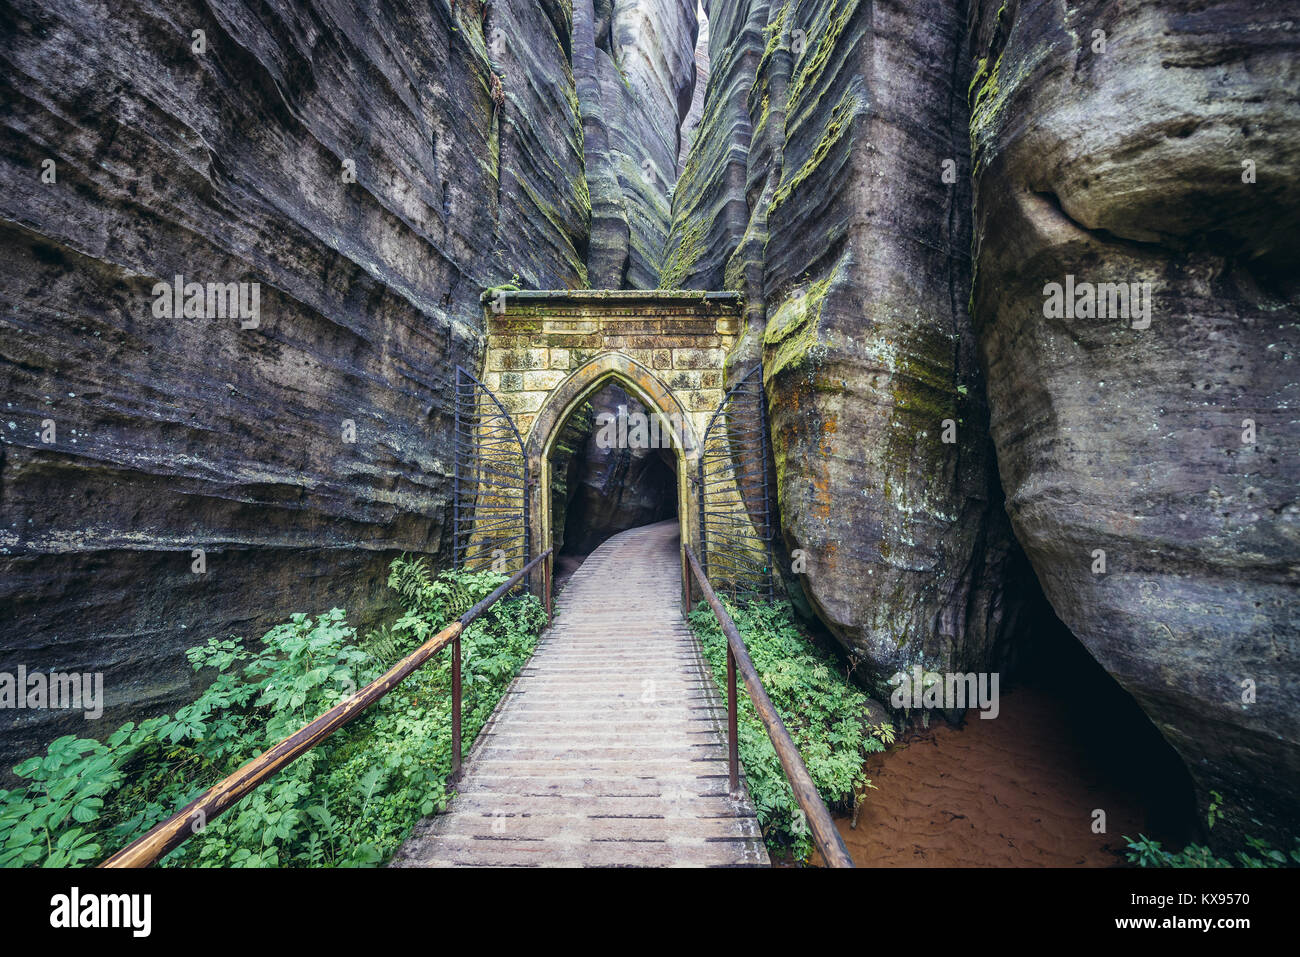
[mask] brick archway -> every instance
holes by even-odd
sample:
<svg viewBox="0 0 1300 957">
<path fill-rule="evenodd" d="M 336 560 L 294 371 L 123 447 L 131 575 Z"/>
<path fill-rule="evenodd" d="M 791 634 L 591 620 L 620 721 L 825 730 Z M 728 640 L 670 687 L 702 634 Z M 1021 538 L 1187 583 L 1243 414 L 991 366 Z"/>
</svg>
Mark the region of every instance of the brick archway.
<svg viewBox="0 0 1300 957">
<path fill-rule="evenodd" d="M 723 399 L 727 354 L 738 340 L 742 297 L 731 292 L 610 290 L 546 291 L 488 290 L 482 297 L 488 338 L 483 379 L 523 435 L 530 476 L 529 523 L 534 550 L 541 551 L 551 543 L 549 455 L 557 435 L 571 413 L 604 383 L 615 379 L 651 411 L 681 425 L 681 431 L 671 430 L 678 480 L 678 513 L 682 544 L 697 546 L 698 506 L 690 484 L 708 421 Z"/>
<path fill-rule="evenodd" d="M 691 494 L 691 479 L 697 466 L 701 443 L 692 418 L 669 388 L 654 374 L 624 354 L 608 351 L 592 359 L 571 374 L 548 395 L 531 428 L 525 443 L 525 452 L 533 480 L 530 498 L 530 533 L 539 550 L 549 547 L 553 539 L 551 502 L 552 480 L 550 455 L 556 439 L 570 415 L 588 398 L 608 382 L 615 381 L 644 404 L 649 412 L 678 427 L 663 430 L 672 443 L 677 481 L 677 512 L 681 544 L 699 548 L 695 540 L 698 523 L 696 496 Z"/>
</svg>

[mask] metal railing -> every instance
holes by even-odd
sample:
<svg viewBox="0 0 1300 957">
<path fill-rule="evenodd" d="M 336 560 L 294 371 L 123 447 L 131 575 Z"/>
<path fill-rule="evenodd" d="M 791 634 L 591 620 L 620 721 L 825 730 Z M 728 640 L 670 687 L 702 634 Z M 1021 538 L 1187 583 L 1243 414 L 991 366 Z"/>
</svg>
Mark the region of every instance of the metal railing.
<svg viewBox="0 0 1300 957">
<path fill-rule="evenodd" d="M 548 618 L 551 611 L 552 574 L 550 564 L 553 549 L 547 549 L 450 625 L 440 631 L 374 681 L 225 778 L 180 811 L 104 861 L 101 868 L 150 867 L 282 769 L 369 708 L 445 647 L 452 645 L 452 782 L 459 777 L 463 759 L 462 733 L 461 638 L 465 628 L 524 580 L 538 565 L 542 563 L 544 599 Z M 730 791 L 739 791 L 737 671 L 741 674 L 755 710 L 767 731 L 796 799 L 808 822 L 813 840 L 829 867 L 853 867 L 853 862 L 785 725 L 765 691 L 739 631 L 714 592 L 689 544 L 683 549 L 691 571 L 727 638 L 728 759 Z"/>
<path fill-rule="evenodd" d="M 500 566 L 496 563 L 504 558 L 507 569 L 526 562 L 531 550 L 529 508 L 532 480 L 522 437 L 500 401 L 480 380 L 465 368 L 457 366 L 454 412 L 452 524 L 453 568 L 476 569 Z"/>
<path fill-rule="evenodd" d="M 718 620 L 727 641 L 727 688 L 729 788 L 734 795 L 738 790 L 738 710 L 736 673 L 740 671 L 755 711 L 765 727 L 798 804 L 806 818 L 814 842 L 829 867 L 854 867 L 853 861 L 787 729 L 762 685 L 739 630 L 715 594 L 694 552 L 689 545 L 684 545 L 684 551 L 691 570 L 705 598 Z"/>
<path fill-rule="evenodd" d="M 100 866 L 113 868 L 146 867 L 156 862 L 287 765 L 364 712 L 447 645 L 453 646 L 452 759 L 452 778 L 459 776 L 462 760 L 461 720 L 462 700 L 461 677 L 461 637 L 464 630 L 487 609 L 519 584 L 536 566 L 551 557 L 551 548 L 532 560 L 498 588 L 370 684 L 232 773 L 176 814 L 104 861 Z M 546 574 L 544 603 L 550 616 L 550 575 Z"/>
</svg>

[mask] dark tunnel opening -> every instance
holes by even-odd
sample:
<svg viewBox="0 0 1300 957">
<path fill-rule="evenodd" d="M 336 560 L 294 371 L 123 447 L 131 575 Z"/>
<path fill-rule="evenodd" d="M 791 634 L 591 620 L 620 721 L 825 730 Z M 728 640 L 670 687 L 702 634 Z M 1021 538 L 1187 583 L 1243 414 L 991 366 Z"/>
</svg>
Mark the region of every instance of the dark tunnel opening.
<svg viewBox="0 0 1300 957">
<path fill-rule="evenodd" d="M 618 384 L 610 381 L 577 407 L 561 426 L 551 452 L 551 543 L 556 551 L 555 579 L 557 591 L 595 548 L 617 533 L 678 516 L 678 481 L 676 456 L 666 432 L 648 447 L 637 441 L 635 428 L 618 428 L 620 421 L 636 423 L 636 416 L 649 416 L 649 409 Z"/>
<path fill-rule="evenodd" d="M 1050 700 L 1054 712 L 1062 718 L 1060 726 L 1061 746 L 1076 753 L 1089 773 L 1131 799 L 1143 818 L 1143 833 L 1175 848 L 1204 837 L 1197 825 L 1194 784 L 1185 763 L 1144 712 L 1137 700 L 1116 681 L 1054 612 L 1026 558 L 1023 563 L 1027 595 L 1018 661 L 1009 690 Z"/>
</svg>

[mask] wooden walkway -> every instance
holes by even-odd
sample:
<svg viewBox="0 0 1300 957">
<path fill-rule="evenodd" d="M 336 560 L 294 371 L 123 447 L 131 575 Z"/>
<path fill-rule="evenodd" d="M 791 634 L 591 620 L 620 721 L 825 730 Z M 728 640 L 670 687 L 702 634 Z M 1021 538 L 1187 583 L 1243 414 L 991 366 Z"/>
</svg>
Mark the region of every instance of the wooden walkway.
<svg viewBox="0 0 1300 957">
<path fill-rule="evenodd" d="M 468 758 L 457 795 L 444 813 L 421 820 L 390 866 L 764 866 L 770 863 L 747 792 L 734 800 L 727 795 L 726 713 L 694 638 L 680 613 L 680 567 L 675 520 L 625 532 L 607 541 L 591 555 L 555 599 L 555 621 L 485 727 Z"/>
</svg>

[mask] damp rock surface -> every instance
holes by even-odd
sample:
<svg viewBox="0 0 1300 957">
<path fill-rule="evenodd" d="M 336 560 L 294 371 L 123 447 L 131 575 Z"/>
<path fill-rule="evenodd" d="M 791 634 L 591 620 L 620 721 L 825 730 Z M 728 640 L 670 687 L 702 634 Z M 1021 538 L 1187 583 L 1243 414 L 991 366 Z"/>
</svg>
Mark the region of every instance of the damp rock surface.
<svg viewBox="0 0 1300 957">
<path fill-rule="evenodd" d="M 1300 758 L 1300 696 L 1296 615 L 1300 570 L 1300 511 L 1296 508 L 1300 326 L 1299 249 L 1293 240 L 1300 198 L 1295 142 L 1300 136 L 1300 32 L 1280 8 L 1237 2 L 1200 6 L 1158 1 L 1127 9 L 1122 18 L 1110 4 L 1083 3 L 1063 21 L 1055 4 L 982 2 L 973 16 L 971 88 L 975 227 L 974 315 L 987 376 L 992 432 L 1013 526 L 1055 611 L 1090 652 L 1137 701 L 1191 769 L 1203 808 L 1211 790 L 1223 793 L 1228 828 L 1255 835 L 1294 825 Z M 1149 310 L 1125 315 L 1086 291 L 1083 284 L 1149 284 Z M 1046 302 L 1050 284 L 1076 286 L 1075 310 L 1057 310 Z"/>
<path fill-rule="evenodd" d="M 965 21 L 949 3 L 879 4 L 826 0 L 800 4 L 753 2 L 710 6 L 709 93 L 674 199 L 674 216 L 660 284 L 743 290 L 746 300 L 745 332 L 728 365 L 733 379 L 760 360 L 764 363 L 785 546 L 802 567 L 796 581 L 813 609 L 848 649 L 885 675 L 917 663 L 943 670 L 991 667 L 1003 659 L 1015 607 L 1005 596 L 1004 572 L 1015 551 L 1001 503 L 968 304 L 970 200 L 965 172 L 943 181 L 945 159 L 963 172 L 967 163 Z"/>
<path fill-rule="evenodd" d="M 574 0 L 574 63 L 583 126 L 587 180 L 591 195 L 592 223 L 587 261 L 593 288 L 655 288 L 670 219 L 669 193 L 676 177 L 680 145 L 679 132 L 691 106 L 696 76 L 695 46 L 698 27 L 694 0 Z"/>
<path fill-rule="evenodd" d="M 1041 585 L 1054 612 L 1137 702 L 1192 771 L 1203 811 L 1215 790 L 1233 810 L 1226 832 L 1270 832 L 1293 817 L 1299 717 L 1294 616 L 1300 548 L 1295 501 L 1297 290 L 1295 279 L 1297 71 L 1295 18 L 1250 4 L 1075 4 L 986 0 L 970 4 L 827 1 L 789 4 L 753 0 L 709 9 L 709 88 L 677 189 L 661 285 L 737 289 L 746 295 L 745 333 L 729 359 L 730 381 L 761 358 L 770 405 L 785 546 L 805 564 L 797 582 L 817 617 L 882 675 L 917 662 L 940 671 L 998 668 L 1034 641 L 1036 623 L 1024 617 Z M 1133 315 L 1103 320 L 1095 309 L 1044 312 L 1050 282 L 1074 292 L 1076 280 L 1134 294 Z"/>
<path fill-rule="evenodd" d="M 254 638 L 292 613 L 344 606 L 361 624 L 384 598 L 387 561 L 404 549 L 443 559 L 450 533 L 452 381 L 457 363 L 475 368 L 482 349 L 480 293 L 518 273 L 523 286 L 560 288 L 586 285 L 584 248 L 589 222 L 566 4 L 279 2 L 18 2 L 0 13 L 4 116 L 0 123 L 1 283 L 10 295 L 0 322 L 0 621 L 0 670 L 35 667 L 104 673 L 106 727 L 190 700 L 196 686 L 183 649 L 232 632 Z M 259 320 L 156 314 L 156 283 L 257 283 Z M 96 734 L 78 712 L 18 711 L 4 714 L 0 767 L 7 768 L 59 733 Z M 204 573 L 192 572 L 194 549 L 204 549 Z M 490 44 L 494 28 L 510 41 Z"/>
</svg>

